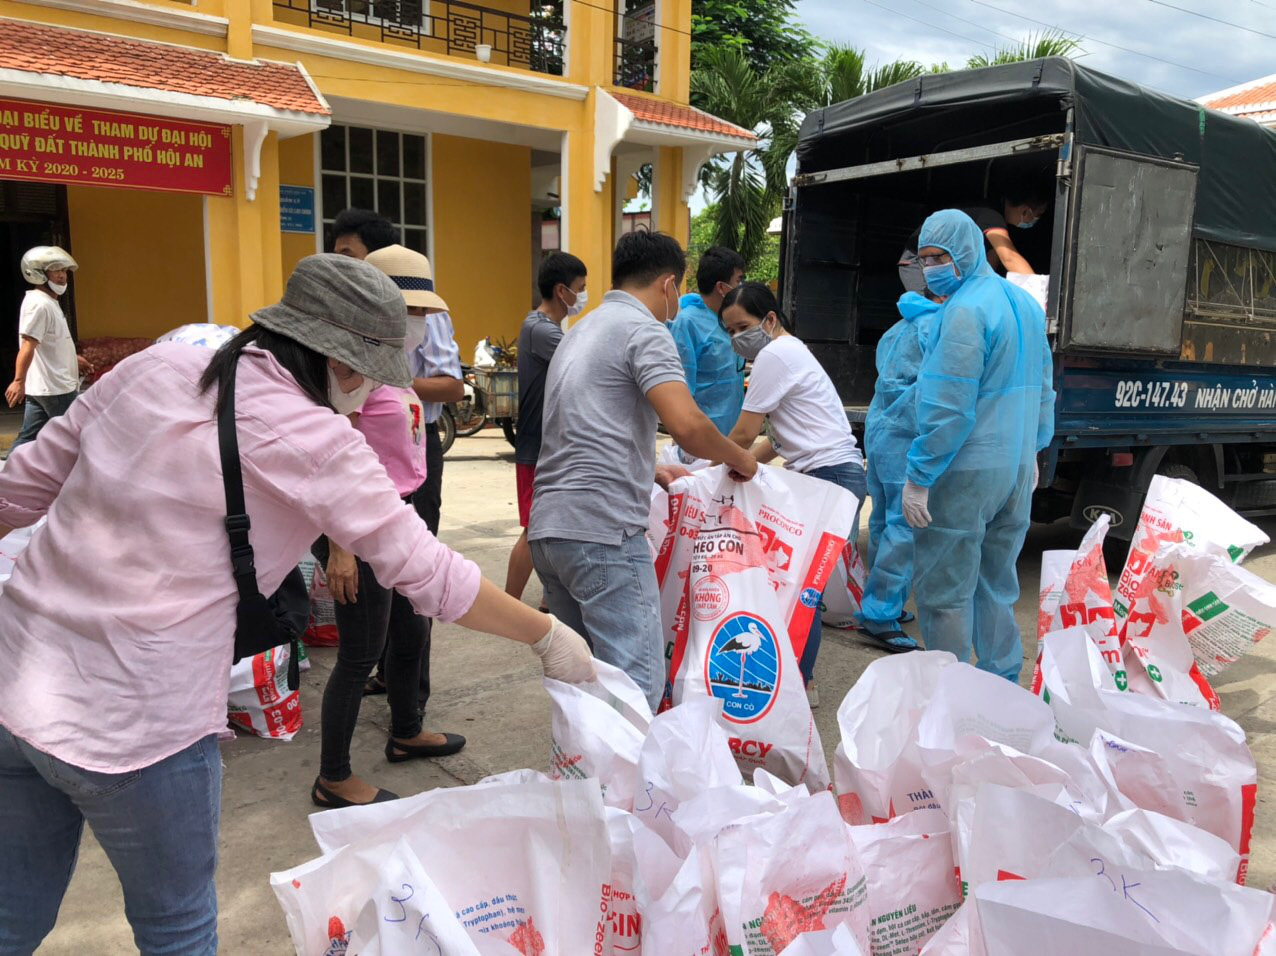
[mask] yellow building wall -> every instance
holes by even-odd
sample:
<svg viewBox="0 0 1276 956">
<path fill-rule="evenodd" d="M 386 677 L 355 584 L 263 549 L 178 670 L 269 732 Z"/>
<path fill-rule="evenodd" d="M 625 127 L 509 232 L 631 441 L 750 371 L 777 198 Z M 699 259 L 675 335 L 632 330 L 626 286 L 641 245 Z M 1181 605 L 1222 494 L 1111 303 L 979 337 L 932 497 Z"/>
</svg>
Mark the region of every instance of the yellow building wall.
<svg viewBox="0 0 1276 956">
<path fill-rule="evenodd" d="M 281 185 L 301 186 L 315 188 L 315 135 L 305 135 L 284 140 L 279 143 L 279 181 Z M 282 277 L 285 283 L 300 259 L 315 253 L 319 247 L 314 233 L 308 234 L 281 232 L 281 253 Z M 316 231 L 323 228 L 316 217 Z"/>
<path fill-rule="evenodd" d="M 471 362 L 475 346 L 481 338 L 516 339 L 522 321 L 531 308 L 530 291 L 532 278 L 530 148 L 435 134 L 431 138 L 433 181 L 433 245 L 436 289 L 448 304 L 463 362 Z"/>
<path fill-rule="evenodd" d="M 154 337 L 185 323 L 206 321 L 205 261 L 202 196 L 83 186 L 67 186 L 71 243 L 80 268 L 75 275 L 78 332 L 81 338 L 104 336 Z"/>
</svg>

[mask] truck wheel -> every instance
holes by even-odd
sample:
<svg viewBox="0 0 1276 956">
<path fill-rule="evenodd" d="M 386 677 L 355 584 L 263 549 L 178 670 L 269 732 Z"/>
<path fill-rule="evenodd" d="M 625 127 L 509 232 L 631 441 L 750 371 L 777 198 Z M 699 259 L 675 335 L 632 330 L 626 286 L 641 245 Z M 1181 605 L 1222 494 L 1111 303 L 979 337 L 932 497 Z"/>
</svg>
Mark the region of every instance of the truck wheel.
<svg viewBox="0 0 1276 956">
<path fill-rule="evenodd" d="M 1168 478 L 1181 479 L 1186 480 L 1196 485 L 1200 486 L 1200 481 L 1195 471 L 1188 466 L 1177 463 L 1171 463 L 1169 464 L 1164 464 L 1158 469 L 1158 473 Z"/>
</svg>

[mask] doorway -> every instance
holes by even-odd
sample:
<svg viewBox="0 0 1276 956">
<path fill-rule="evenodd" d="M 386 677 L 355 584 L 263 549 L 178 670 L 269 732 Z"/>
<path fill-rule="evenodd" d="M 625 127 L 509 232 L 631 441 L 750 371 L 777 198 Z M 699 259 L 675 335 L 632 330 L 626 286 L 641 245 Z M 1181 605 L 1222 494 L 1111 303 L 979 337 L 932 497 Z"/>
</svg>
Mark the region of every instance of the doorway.
<svg viewBox="0 0 1276 956">
<path fill-rule="evenodd" d="M 0 180 L 0 378 L 6 385 L 11 381 L 18 348 L 18 318 L 22 300 L 30 286 L 22 277 L 20 263 L 24 252 L 36 245 L 57 245 L 71 253 L 65 186 L 52 184 Z M 74 307 L 74 282 L 60 302 L 73 336 L 77 338 Z"/>
</svg>

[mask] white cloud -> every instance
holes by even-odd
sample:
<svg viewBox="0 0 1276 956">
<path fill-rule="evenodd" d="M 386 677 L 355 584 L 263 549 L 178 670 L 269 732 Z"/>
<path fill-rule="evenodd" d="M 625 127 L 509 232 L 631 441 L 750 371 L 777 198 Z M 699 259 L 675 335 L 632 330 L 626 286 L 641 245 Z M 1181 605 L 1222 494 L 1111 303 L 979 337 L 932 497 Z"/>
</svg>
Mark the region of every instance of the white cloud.
<svg viewBox="0 0 1276 956">
<path fill-rule="evenodd" d="M 1193 98 L 1258 77 L 1276 73 L 1276 41 L 1141 0 L 986 0 L 994 7 L 1053 25 L 1083 37 L 1085 65 L 1179 96 Z M 1021 38 L 1044 28 L 1028 20 L 1005 14 L 971 0 L 875 0 L 876 5 L 865 0 L 797 0 L 797 16 L 818 39 L 866 48 L 870 61 L 884 62 L 899 58 L 962 65 L 968 56 L 1010 43 L 1005 37 Z M 1276 35 L 1276 0 L 1174 0 L 1174 4 Z M 1172 65 L 1105 45 L 1101 40 L 1182 65 Z"/>
</svg>

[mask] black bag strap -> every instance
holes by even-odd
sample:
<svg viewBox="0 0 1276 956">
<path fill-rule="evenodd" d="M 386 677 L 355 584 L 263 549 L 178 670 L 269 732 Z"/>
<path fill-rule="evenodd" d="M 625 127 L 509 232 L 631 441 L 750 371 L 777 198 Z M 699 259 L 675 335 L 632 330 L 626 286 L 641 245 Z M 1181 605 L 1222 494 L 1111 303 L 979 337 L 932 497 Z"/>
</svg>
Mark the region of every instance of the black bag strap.
<svg viewBox="0 0 1276 956">
<path fill-rule="evenodd" d="M 249 537 L 251 522 L 246 510 L 241 463 L 236 430 L 234 394 L 238 355 L 236 361 L 230 365 L 221 383 L 220 406 L 217 417 L 219 453 L 221 462 L 226 509 L 224 521 L 230 545 L 232 571 L 239 597 L 234 657 L 236 661 L 252 652 L 242 648 L 241 637 L 246 644 L 250 639 L 239 632 L 248 620 L 255 631 L 268 627 L 275 636 L 272 647 L 286 642 L 290 644 L 287 681 L 289 689 L 294 691 L 299 688 L 299 650 L 297 636 L 285 633 L 279 625 L 266 599 L 261 595 L 255 570 L 255 555 Z"/>
<path fill-rule="evenodd" d="M 256 577 L 254 552 L 249 539 L 250 519 L 246 512 L 242 475 L 242 468 L 236 433 L 234 392 L 237 362 L 229 367 L 222 383 L 221 405 L 218 414 L 218 436 L 226 507 L 225 526 L 230 543 L 232 571 L 241 601 L 260 594 Z"/>
</svg>

